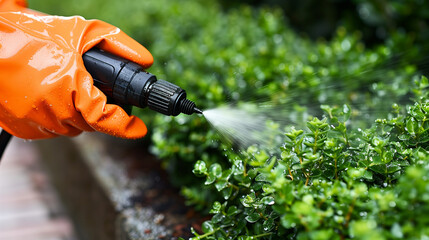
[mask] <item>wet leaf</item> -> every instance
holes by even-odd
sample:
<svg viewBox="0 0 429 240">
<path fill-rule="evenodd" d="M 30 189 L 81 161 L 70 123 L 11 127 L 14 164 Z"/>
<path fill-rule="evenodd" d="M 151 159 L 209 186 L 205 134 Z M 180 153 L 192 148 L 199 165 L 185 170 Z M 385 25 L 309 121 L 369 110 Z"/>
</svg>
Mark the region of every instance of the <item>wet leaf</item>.
<svg viewBox="0 0 429 240">
<path fill-rule="evenodd" d="M 204 223 L 203 221 L 202 227 L 202 231 L 205 233 L 213 232 L 214 230 L 214 226 L 212 222 L 210 221 L 205 221 Z"/>
<path fill-rule="evenodd" d="M 261 217 L 259 213 L 255 212 L 253 212 L 246 216 L 246 218 L 245 218 L 248 222 L 253 223 L 257 222 Z"/>
<path fill-rule="evenodd" d="M 274 219 L 270 218 L 269 218 L 263 222 L 263 227 L 264 231 L 267 231 L 268 232 L 272 230 L 275 226 Z"/>
<path fill-rule="evenodd" d="M 194 164 L 194 168 L 193 173 L 197 175 L 206 175 L 207 173 L 207 169 L 206 165 L 204 161 L 198 160 L 200 161 L 198 161 Z"/>
</svg>

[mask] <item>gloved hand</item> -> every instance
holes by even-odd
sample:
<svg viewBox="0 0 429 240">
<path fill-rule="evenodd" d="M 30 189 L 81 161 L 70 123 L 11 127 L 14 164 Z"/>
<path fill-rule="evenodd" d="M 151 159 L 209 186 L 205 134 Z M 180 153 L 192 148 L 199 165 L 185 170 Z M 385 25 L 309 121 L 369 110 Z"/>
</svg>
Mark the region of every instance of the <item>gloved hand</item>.
<svg viewBox="0 0 429 240">
<path fill-rule="evenodd" d="M 99 131 L 112 135 L 125 138 L 139 138 L 145 135 L 147 130 L 143 122 L 135 116 L 130 116 L 119 106 L 106 103 L 106 97 L 100 90 L 93 86 L 93 79 L 85 69 L 82 58 L 82 54 L 96 46 L 104 50 L 137 63 L 146 68 L 150 67 L 153 61 L 151 54 L 142 46 L 115 27 L 97 20 L 86 20 L 80 17 L 39 16 L 31 14 L 16 12 L 0 12 L 0 127 L 18 137 L 28 139 L 37 139 L 54 137 L 60 135 L 74 136 L 84 131 Z M 11 11 L 15 5 L 18 10 L 23 9 L 21 4 L 13 4 L 20 1 L 0 1 L 0 10 L 5 6 L 13 6 L 5 9 Z"/>
</svg>

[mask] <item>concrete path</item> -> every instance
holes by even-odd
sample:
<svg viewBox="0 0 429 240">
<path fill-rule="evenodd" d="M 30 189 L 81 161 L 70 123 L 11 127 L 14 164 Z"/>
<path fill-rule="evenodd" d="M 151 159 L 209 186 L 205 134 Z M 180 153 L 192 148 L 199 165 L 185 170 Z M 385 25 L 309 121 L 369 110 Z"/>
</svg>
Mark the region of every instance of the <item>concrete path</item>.
<svg viewBox="0 0 429 240">
<path fill-rule="evenodd" d="M 60 205 L 47 176 L 40 165 L 38 153 L 32 142 L 26 142 L 20 139 L 13 138 L 5 152 L 0 164 L 0 240 L 77 240 L 73 232 L 73 226 Z"/>
</svg>

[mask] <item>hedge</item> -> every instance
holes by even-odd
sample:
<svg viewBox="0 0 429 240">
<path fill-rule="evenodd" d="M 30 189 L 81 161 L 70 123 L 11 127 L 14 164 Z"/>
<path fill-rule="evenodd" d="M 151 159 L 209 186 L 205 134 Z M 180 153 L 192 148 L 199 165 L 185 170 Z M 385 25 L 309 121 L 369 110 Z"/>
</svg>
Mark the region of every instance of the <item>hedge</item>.
<svg viewBox="0 0 429 240">
<path fill-rule="evenodd" d="M 221 141 L 216 131 L 201 116 L 188 116 L 168 117 L 138 109 L 133 112 L 145 120 L 149 127 L 151 140 L 148 144 L 152 152 L 160 158 L 169 172 L 173 183 L 180 185 L 189 203 L 213 217 L 202 225 L 203 233 L 194 232 L 197 239 L 329 239 L 333 238 L 382 239 L 398 238 L 417 239 L 429 236 L 427 225 L 429 187 L 427 178 L 428 168 L 428 102 L 426 78 L 417 77 L 417 69 L 412 63 L 411 55 L 396 55 L 394 49 L 408 42 L 402 38 L 389 38 L 385 44 L 366 48 L 361 39 L 360 32 L 339 27 L 330 40 L 310 40 L 295 33 L 287 24 L 287 20 L 280 9 L 272 8 L 255 8 L 244 5 L 224 10 L 217 1 L 164 0 L 132 1 L 95 0 L 62 2 L 49 0 L 32 1 L 30 6 L 39 10 L 62 15 L 78 14 L 90 18 L 99 18 L 118 26 L 148 48 L 154 56 L 156 63 L 149 70 L 160 78 L 176 83 L 187 91 L 189 99 L 194 100 L 201 109 L 208 109 L 223 106 L 249 106 L 260 109 L 259 98 L 285 114 L 279 123 L 269 121 L 266 129 L 286 133 L 268 146 L 252 145 L 240 152 L 225 150 L 231 148 L 228 142 Z M 285 121 L 292 123 L 283 129 Z"/>
</svg>

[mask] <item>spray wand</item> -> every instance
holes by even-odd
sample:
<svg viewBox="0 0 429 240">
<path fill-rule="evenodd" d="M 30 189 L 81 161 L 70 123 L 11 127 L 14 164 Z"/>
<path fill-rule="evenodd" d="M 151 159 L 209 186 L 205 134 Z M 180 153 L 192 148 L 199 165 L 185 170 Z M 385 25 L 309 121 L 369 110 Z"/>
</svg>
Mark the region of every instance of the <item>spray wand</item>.
<svg viewBox="0 0 429 240">
<path fill-rule="evenodd" d="M 126 110 L 130 110 L 129 106 L 136 106 L 142 108 L 148 107 L 148 108 L 168 116 L 176 116 L 181 113 L 190 115 L 194 113 L 202 114 L 201 110 L 197 108 L 195 103 L 187 99 L 186 91 L 176 85 L 164 80 L 157 80 L 156 76 L 147 72 L 139 65 L 130 61 L 96 48 L 90 50 L 83 55 L 84 64 L 87 70 L 92 76 L 94 80 L 94 85 L 100 89 L 112 102 L 121 106 Z M 0 135 L 0 160 L 5 149 L 11 137 L 12 136 L 3 129 Z"/>
<path fill-rule="evenodd" d="M 94 85 L 119 105 L 132 105 L 142 108 L 147 107 L 168 116 L 176 116 L 181 113 L 190 114 L 203 112 L 196 107 L 195 103 L 187 99 L 185 90 L 176 85 L 164 80 L 157 80 L 156 76 L 146 72 L 137 64 L 98 49 L 92 49 L 84 54 L 83 58 L 86 69 L 91 74 L 94 79 Z"/>
</svg>

